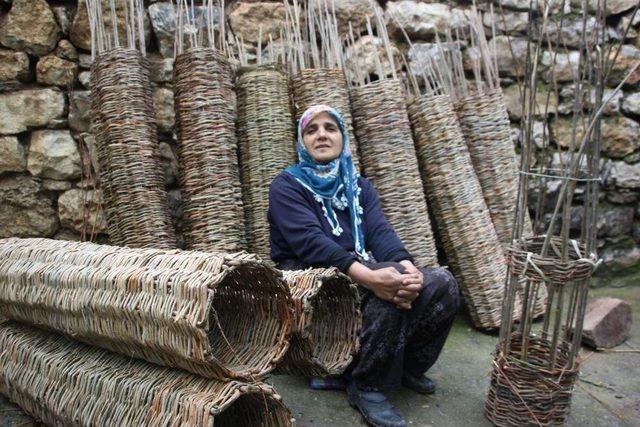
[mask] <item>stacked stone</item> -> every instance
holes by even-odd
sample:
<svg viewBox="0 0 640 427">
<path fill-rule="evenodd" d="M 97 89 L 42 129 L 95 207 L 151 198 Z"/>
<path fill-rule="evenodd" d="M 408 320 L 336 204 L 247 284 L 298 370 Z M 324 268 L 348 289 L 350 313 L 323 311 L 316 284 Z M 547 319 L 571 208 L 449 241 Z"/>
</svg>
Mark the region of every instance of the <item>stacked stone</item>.
<svg viewBox="0 0 640 427">
<path fill-rule="evenodd" d="M 100 191 L 91 178 L 93 140 L 89 117 L 89 95 L 90 37 L 84 1 L 66 0 L 0 0 L 0 236 L 40 236 L 76 239 L 84 228 L 106 238 Z M 606 108 L 602 128 L 606 178 L 598 224 L 600 252 L 605 262 L 601 270 L 623 275 L 640 260 L 640 75 L 639 69 Z M 173 37 L 176 21 L 170 1 L 150 1 L 145 31 L 150 59 L 161 151 L 168 193 L 179 236 L 180 194 L 177 183 L 177 162 L 175 156 L 173 98 L 171 79 L 173 68 Z M 420 70 L 437 34 L 444 36 L 448 28 L 466 29 L 468 1 L 438 2 L 400 0 L 377 3 L 384 9 L 395 52 L 406 53 L 413 70 Z M 551 144 L 562 146 L 568 141 L 572 103 L 571 76 L 575 71 L 582 26 L 579 0 L 570 0 L 565 7 L 574 14 L 564 18 L 562 31 L 554 20 L 547 30 L 552 43 L 563 42 L 569 49 L 559 52 L 554 71 L 559 84 L 559 98 L 552 95 L 549 110 L 560 114 L 546 130 L 540 117 L 534 128 L 539 142 L 548 137 Z M 529 0 L 495 0 L 506 16 L 496 21 L 496 36 L 490 41 L 496 48 L 507 108 L 515 129 L 522 115 L 516 81 L 524 72 Z M 280 1 L 236 0 L 228 3 L 228 20 L 232 32 L 246 44 L 250 54 L 255 54 L 261 25 L 264 57 L 281 49 L 280 33 L 284 28 L 285 7 Z M 607 38 L 624 43 L 605 93 L 605 99 L 640 57 L 640 13 L 631 18 L 637 0 L 609 0 L 607 4 Z M 356 39 L 346 67 L 358 67 L 370 73 L 375 73 L 374 52 L 379 49 L 383 63 L 386 57 L 376 37 L 363 36 L 366 18 L 374 16 L 369 0 L 334 0 L 339 32 L 344 36 L 351 21 Z M 551 52 L 545 52 L 541 59 L 541 79 L 550 80 Z M 546 190 L 549 203 L 557 194 L 560 182 L 548 181 Z M 587 22 L 587 37 L 595 32 L 595 13 Z M 548 93 L 540 89 L 536 102 L 543 108 Z M 400 30 L 400 24 L 412 39 L 413 47 L 409 49 Z M 579 207 L 573 218 L 572 227 L 580 227 Z M 554 16 L 559 16 L 560 0 L 553 0 Z M 632 19 L 632 29 L 625 35 L 622 28 Z M 486 27 L 490 29 L 491 21 L 489 13 L 484 15 Z M 592 96 L 586 95 L 585 104 L 592 102 Z M 597 2 L 589 1 L 591 12 Z"/>
</svg>

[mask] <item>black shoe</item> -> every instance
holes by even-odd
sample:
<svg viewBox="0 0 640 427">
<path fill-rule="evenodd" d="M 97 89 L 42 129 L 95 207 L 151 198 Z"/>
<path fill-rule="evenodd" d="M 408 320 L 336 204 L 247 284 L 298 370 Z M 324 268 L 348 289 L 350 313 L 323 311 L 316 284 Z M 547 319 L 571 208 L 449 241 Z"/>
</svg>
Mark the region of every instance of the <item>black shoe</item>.
<svg viewBox="0 0 640 427">
<path fill-rule="evenodd" d="M 423 375 L 417 377 L 409 373 L 405 372 L 402 378 L 402 385 L 409 389 L 422 394 L 433 394 L 436 390 L 436 382 L 427 377 Z"/>
<path fill-rule="evenodd" d="M 360 411 L 367 424 L 376 427 L 406 427 L 406 423 L 402 417 L 397 413 L 388 401 L 385 395 L 379 392 L 364 391 L 357 388 L 353 380 L 347 387 L 347 393 L 349 404 Z"/>
</svg>

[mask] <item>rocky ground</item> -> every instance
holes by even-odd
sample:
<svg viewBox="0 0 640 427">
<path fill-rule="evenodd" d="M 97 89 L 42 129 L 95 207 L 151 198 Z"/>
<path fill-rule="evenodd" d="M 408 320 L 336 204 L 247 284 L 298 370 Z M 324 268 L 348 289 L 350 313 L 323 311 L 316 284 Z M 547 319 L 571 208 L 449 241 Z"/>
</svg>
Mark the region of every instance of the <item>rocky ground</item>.
<svg viewBox="0 0 640 427">
<path fill-rule="evenodd" d="M 434 396 L 421 396 L 404 389 L 398 390 L 391 397 L 393 403 L 412 426 L 490 426 L 489 422 L 482 415 L 491 364 L 493 350 L 497 340 L 496 336 L 482 333 L 471 328 L 469 318 L 462 312 L 458 317 L 440 359 L 429 374 L 439 382 L 439 389 Z M 604 287 L 593 290 L 589 297 L 609 296 L 623 299 L 631 304 L 636 315 L 630 339 L 620 346 L 608 352 L 596 352 L 583 347 L 581 373 L 574 394 L 569 425 L 586 427 L 621 426 L 640 426 L 640 388 L 637 383 L 640 372 L 640 323 L 636 318 L 640 310 L 640 286 L 627 286 L 622 288 Z M 331 391 L 312 391 L 307 388 L 305 379 L 298 377 L 279 375 L 270 379 L 292 411 L 298 426 L 355 426 L 364 425 L 360 417 L 347 403 L 344 393 Z M 35 425 L 35 421 L 0 395 L 0 425 L 10 427 L 23 427 Z"/>
</svg>

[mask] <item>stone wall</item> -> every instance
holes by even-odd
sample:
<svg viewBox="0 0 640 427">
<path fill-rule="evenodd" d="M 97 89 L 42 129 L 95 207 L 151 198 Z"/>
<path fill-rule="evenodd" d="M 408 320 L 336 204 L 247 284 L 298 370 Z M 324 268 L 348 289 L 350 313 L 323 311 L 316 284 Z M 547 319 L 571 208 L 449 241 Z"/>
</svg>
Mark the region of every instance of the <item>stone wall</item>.
<svg viewBox="0 0 640 427">
<path fill-rule="evenodd" d="M 99 240 L 106 241 L 104 217 L 100 209 L 101 195 L 95 184 L 95 163 L 89 113 L 90 38 L 84 1 L 64 0 L 0 0 L 0 236 L 42 236 L 77 240 L 82 233 L 98 235 Z M 605 183 L 603 187 L 598 226 L 600 253 L 606 264 L 602 271 L 617 274 L 638 273 L 640 265 L 640 76 L 639 70 L 606 109 L 602 128 Z M 173 131 L 172 54 L 175 19 L 169 1 L 149 1 L 145 26 L 157 114 L 161 154 L 172 213 L 179 231 L 180 201 Z M 436 34 L 443 34 L 447 26 L 466 28 L 468 1 L 441 3 L 426 1 L 400 0 L 375 3 L 386 16 L 395 51 L 405 53 L 414 68 L 419 68 Z M 496 37 L 490 42 L 497 44 L 498 63 L 510 116 L 516 128 L 521 115 L 516 80 L 522 76 L 526 47 L 525 38 L 529 0 L 495 0 L 494 5 L 502 7 L 505 19 L 498 19 Z M 254 46 L 258 39 L 258 25 L 262 25 L 263 40 L 275 39 L 274 46 L 264 46 L 263 55 L 276 48 L 284 17 L 284 7 L 281 2 L 246 0 L 231 2 L 226 10 L 232 32 Z M 624 35 L 622 29 L 629 20 L 636 0 L 608 0 L 607 35 L 611 41 L 625 41 L 610 83 L 613 88 L 640 57 L 640 14 L 634 18 L 632 30 Z M 570 112 L 572 103 L 571 74 L 576 66 L 577 51 L 562 52 L 555 66 L 555 75 L 560 82 L 559 99 L 550 108 L 560 114 L 544 133 L 542 120 L 535 127 L 537 136 L 548 135 L 552 144 L 564 145 L 570 130 Z M 372 14 L 369 0 L 335 0 L 339 31 L 346 32 L 350 20 L 357 33 Z M 349 67 L 355 63 L 373 73 L 375 69 L 374 52 L 383 48 L 375 37 L 361 36 L 348 54 L 352 58 Z M 577 13 L 566 18 L 562 31 L 553 22 L 544 37 L 574 47 L 579 43 L 582 22 Z M 541 78 L 549 79 L 550 52 L 541 58 Z M 410 51 L 398 28 L 400 23 L 415 43 Z M 567 11 L 577 12 L 580 0 L 572 0 L 566 5 Z M 571 226 L 579 229 L 581 212 L 577 208 Z M 547 190 L 551 196 L 558 191 L 558 182 L 549 182 Z M 596 20 L 588 20 L 586 29 L 593 31 Z M 505 33 L 511 35 L 512 57 Z M 545 91 L 539 91 L 539 102 L 544 102 Z M 489 28 L 490 20 L 487 13 L 484 20 Z M 556 11 L 562 2 L 554 1 Z"/>
</svg>

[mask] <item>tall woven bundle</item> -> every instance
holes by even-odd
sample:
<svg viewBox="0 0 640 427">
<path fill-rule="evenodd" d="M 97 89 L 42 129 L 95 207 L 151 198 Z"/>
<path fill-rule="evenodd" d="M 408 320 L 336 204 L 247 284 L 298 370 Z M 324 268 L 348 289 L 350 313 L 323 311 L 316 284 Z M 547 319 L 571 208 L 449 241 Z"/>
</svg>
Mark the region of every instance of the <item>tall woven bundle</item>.
<svg viewBox="0 0 640 427">
<path fill-rule="evenodd" d="M 461 128 L 469 150 L 474 169 L 481 185 L 484 198 L 487 204 L 496 233 L 504 248 L 511 243 L 517 204 L 518 182 L 518 168 L 516 162 L 516 155 L 510 133 L 510 124 L 501 89 L 481 94 L 477 93 L 466 97 L 455 105 Z M 545 311 L 546 288 L 541 287 L 536 302 L 536 317 Z M 525 214 L 524 237 L 533 235 L 532 226 L 529 216 Z M 524 290 L 523 285 L 518 291 L 520 298 Z"/>
<path fill-rule="evenodd" d="M 351 282 L 349 278 L 334 268 L 287 271 L 282 272 L 291 290 L 295 308 L 295 322 L 291 338 L 291 345 L 278 370 L 285 373 L 308 376 L 334 376 L 342 374 L 351 362 L 359 347 L 358 336 L 362 321 L 359 306 L 359 296 L 356 285 Z"/>
<path fill-rule="evenodd" d="M 159 147 L 157 139 L 155 113 L 149 78 L 149 63 L 137 49 L 115 48 L 97 55 L 91 66 L 91 112 L 96 141 L 98 162 L 100 167 L 100 183 L 104 196 L 108 233 L 113 244 L 132 247 L 176 248 L 176 241 L 172 226 L 164 184 L 164 178 L 159 159 Z"/>
<path fill-rule="evenodd" d="M 481 186 L 498 238 L 503 246 L 509 245 L 512 241 L 518 188 L 518 168 L 516 162 L 516 155 L 510 133 L 510 124 L 501 89 L 484 93 L 476 93 L 466 97 L 456 104 L 456 109 L 461 129 L 468 147 L 473 165 Z M 529 217 L 525 215 L 525 235 L 529 236 L 533 234 Z"/>
<path fill-rule="evenodd" d="M 384 214 L 419 265 L 427 267 L 438 267 L 437 254 L 426 201 L 422 184 L 405 101 L 399 81 L 395 80 L 380 80 L 363 86 L 351 88 L 350 94 L 354 117 L 355 131 L 359 140 L 362 166 L 367 177 L 378 191 Z"/>
<path fill-rule="evenodd" d="M 34 417 L 47 425 L 92 426 L 131 426 L 154 425 L 216 426 L 254 425 L 267 426 L 291 425 L 291 415 L 271 386 L 262 383 L 247 384 L 235 381 L 225 382 L 203 378 L 182 371 L 160 367 L 143 361 L 131 359 L 94 347 L 90 347 L 55 334 L 11 322 L 0 325 L 0 391 Z"/>
<path fill-rule="evenodd" d="M 244 215 L 242 203 L 235 128 L 235 95 L 233 91 L 233 75 L 231 67 L 224 54 L 212 48 L 191 48 L 176 56 L 174 72 L 174 92 L 183 211 L 186 247 L 190 249 L 229 252 L 237 251 L 244 247 Z"/>
<path fill-rule="evenodd" d="M 222 379 L 234 378 L 247 379 L 259 378 L 273 369 L 288 347 L 287 336 L 291 327 L 290 293 L 277 271 L 244 254 L 227 256 L 198 253 L 123 248 L 85 243 L 55 241 L 46 239 L 0 239 L 0 313 L 11 319 L 51 329 L 93 345 L 159 364 L 183 369 L 206 377 Z"/>
<path fill-rule="evenodd" d="M 424 95 L 410 104 L 408 110 L 414 133 L 417 153 L 426 194 L 430 202 L 450 265 L 461 286 L 465 300 L 475 326 L 484 329 L 492 329 L 500 326 L 502 301 L 507 268 L 502 248 L 498 239 L 486 204 L 454 111 L 448 95 Z"/>
<path fill-rule="evenodd" d="M 270 251 L 269 236 L 269 228 L 267 218 L 269 185 L 277 174 L 296 162 L 295 136 L 292 111 L 290 101 L 288 76 L 275 65 L 262 65 L 243 69 L 237 80 L 237 130 L 240 159 L 243 201 L 247 234 L 248 250 L 268 260 Z"/>
<path fill-rule="evenodd" d="M 341 115 L 344 120 L 354 163 L 357 169 L 359 165 L 359 153 L 358 144 L 353 129 L 348 86 L 342 69 L 320 68 L 307 68 L 300 71 L 292 77 L 291 84 L 296 120 L 298 120 L 304 111 L 312 105 L 323 104 L 334 108 Z"/>
</svg>

